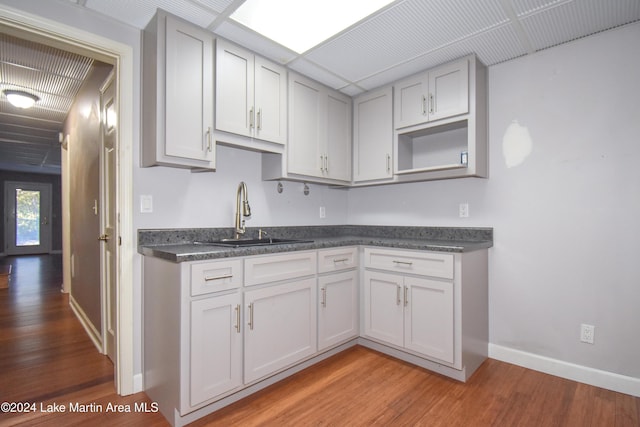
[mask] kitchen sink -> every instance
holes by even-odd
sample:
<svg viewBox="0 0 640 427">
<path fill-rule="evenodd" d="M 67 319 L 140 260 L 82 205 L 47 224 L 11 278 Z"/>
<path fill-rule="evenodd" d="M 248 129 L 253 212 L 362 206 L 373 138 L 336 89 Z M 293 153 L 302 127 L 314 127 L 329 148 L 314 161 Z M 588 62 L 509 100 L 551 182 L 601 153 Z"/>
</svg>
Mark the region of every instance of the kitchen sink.
<svg viewBox="0 0 640 427">
<path fill-rule="evenodd" d="M 194 242 L 195 245 L 212 246 L 220 246 L 236 248 L 250 246 L 267 246 L 285 244 L 308 243 L 314 242 L 311 240 L 289 239 L 268 238 L 262 239 L 225 239 L 205 242 L 199 241 Z"/>
</svg>

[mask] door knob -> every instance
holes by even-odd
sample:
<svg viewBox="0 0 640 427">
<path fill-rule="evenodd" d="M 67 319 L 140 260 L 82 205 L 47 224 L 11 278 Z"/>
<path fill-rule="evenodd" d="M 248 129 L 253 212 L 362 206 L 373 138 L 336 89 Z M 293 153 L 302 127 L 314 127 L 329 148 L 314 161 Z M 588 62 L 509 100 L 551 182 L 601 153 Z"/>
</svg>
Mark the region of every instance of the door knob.
<svg viewBox="0 0 640 427">
<path fill-rule="evenodd" d="M 107 242 L 109 240 L 110 236 L 107 234 L 103 234 L 98 237 L 98 240 Z"/>
</svg>

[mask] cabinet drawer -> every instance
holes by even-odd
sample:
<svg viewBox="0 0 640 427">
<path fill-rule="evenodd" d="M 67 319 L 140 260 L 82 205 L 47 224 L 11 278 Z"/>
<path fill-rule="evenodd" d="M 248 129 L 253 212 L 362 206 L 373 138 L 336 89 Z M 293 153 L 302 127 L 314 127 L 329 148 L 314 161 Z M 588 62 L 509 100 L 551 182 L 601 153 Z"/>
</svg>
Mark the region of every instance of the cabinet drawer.
<svg viewBox="0 0 640 427">
<path fill-rule="evenodd" d="M 318 273 L 324 273 L 345 270 L 357 267 L 358 263 L 358 257 L 357 248 L 353 247 L 342 248 L 323 250 L 318 251 Z"/>
<path fill-rule="evenodd" d="M 450 254 L 416 251 L 400 251 L 384 249 L 370 248 L 365 248 L 364 253 L 365 259 L 364 263 L 365 267 L 385 270 L 397 272 L 401 272 L 447 279 L 453 279 L 453 266 L 454 256 Z"/>
<path fill-rule="evenodd" d="M 248 286 L 267 283 L 317 274 L 316 252 L 293 252 L 279 255 L 259 257 L 250 257 L 245 259 L 245 286 Z"/>
<path fill-rule="evenodd" d="M 237 288 L 242 285 L 243 278 L 242 259 L 227 260 L 211 262 L 195 263 L 191 265 L 191 295 L 194 296 Z"/>
</svg>

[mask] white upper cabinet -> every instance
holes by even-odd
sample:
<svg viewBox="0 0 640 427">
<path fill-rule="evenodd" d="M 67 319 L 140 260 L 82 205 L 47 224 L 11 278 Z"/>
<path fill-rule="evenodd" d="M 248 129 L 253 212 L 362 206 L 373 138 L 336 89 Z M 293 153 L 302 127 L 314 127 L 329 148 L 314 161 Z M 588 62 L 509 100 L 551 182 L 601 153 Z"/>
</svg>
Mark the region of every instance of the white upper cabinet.
<svg viewBox="0 0 640 427">
<path fill-rule="evenodd" d="M 212 134 L 214 125 L 214 88 L 213 59 L 214 39 L 212 34 L 163 11 L 159 10 L 143 33 L 143 133 L 142 166 L 162 165 L 204 169 L 215 169 L 215 148 Z"/>
<path fill-rule="evenodd" d="M 359 182 L 371 180 L 385 180 L 393 177 L 392 163 L 393 141 L 393 111 L 392 86 L 369 92 L 354 99 L 354 126 L 353 149 L 354 154 L 353 171 L 353 182 Z"/>
<path fill-rule="evenodd" d="M 464 59 L 450 63 L 408 78 L 395 83 L 395 107 L 394 116 L 396 129 L 467 113 L 469 109 L 469 93 L 468 60 Z"/>
<path fill-rule="evenodd" d="M 286 69 L 255 55 L 249 51 L 222 40 L 218 40 L 216 51 L 216 129 L 218 130 L 280 144 L 286 144 L 287 121 L 286 110 Z"/>
<path fill-rule="evenodd" d="M 351 178 L 351 132 L 352 118 L 351 113 L 352 103 L 349 97 L 338 92 L 331 90 L 316 82 L 298 74 L 289 73 L 289 137 L 287 149 L 287 169 L 285 173 L 325 179 L 329 182 L 334 181 L 350 182 Z"/>
</svg>

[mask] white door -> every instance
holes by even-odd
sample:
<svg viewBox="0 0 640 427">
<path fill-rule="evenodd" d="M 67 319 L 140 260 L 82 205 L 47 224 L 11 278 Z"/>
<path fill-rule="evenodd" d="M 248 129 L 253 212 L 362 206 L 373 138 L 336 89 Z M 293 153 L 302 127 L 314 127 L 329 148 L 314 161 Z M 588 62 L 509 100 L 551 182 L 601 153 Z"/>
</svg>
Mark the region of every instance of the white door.
<svg viewBox="0 0 640 427">
<path fill-rule="evenodd" d="M 403 346 L 404 339 L 403 334 L 404 327 L 403 300 L 403 277 L 384 273 L 365 271 L 364 276 L 364 335 L 398 346 Z"/>
<path fill-rule="evenodd" d="M 102 283 L 103 339 L 104 351 L 115 365 L 117 358 L 116 336 L 117 332 L 117 247 L 118 243 L 117 220 L 116 187 L 117 165 L 117 146 L 118 142 L 117 127 L 118 112 L 117 108 L 115 75 L 113 72 L 107 79 L 101 90 L 102 132 L 100 187 L 101 208 L 100 212 L 101 234 L 98 238 L 102 241 L 100 266 Z"/>
<path fill-rule="evenodd" d="M 52 213 L 51 202 L 51 183 L 16 182 L 6 181 L 5 186 L 5 215 L 7 226 L 5 230 L 5 253 L 11 255 L 49 253 L 51 249 L 51 217 Z"/>
<path fill-rule="evenodd" d="M 322 170 L 324 138 L 326 123 L 322 117 L 325 113 L 326 107 L 324 100 L 324 90 L 316 83 L 301 76 L 289 73 L 289 135 L 287 145 L 288 156 L 287 161 L 287 171 L 291 173 L 309 176 L 322 177 Z"/>
<path fill-rule="evenodd" d="M 254 100 L 254 56 L 251 52 L 219 39 L 216 42 L 216 68 L 215 72 L 216 84 L 216 108 L 215 117 L 216 129 L 245 136 L 252 136 L 254 120 L 253 104 Z"/>
<path fill-rule="evenodd" d="M 166 105 L 165 118 L 166 122 L 165 155 L 202 161 L 205 167 L 214 164 L 215 156 L 212 137 L 214 116 L 213 38 L 211 34 L 169 17 L 166 23 L 167 32 L 166 41 Z"/>
<path fill-rule="evenodd" d="M 454 363 L 454 315 L 453 282 L 439 281 L 421 278 L 405 277 L 406 288 L 405 299 L 405 344 L 406 348 L 449 363 Z"/>
<path fill-rule="evenodd" d="M 397 129 L 428 121 L 428 74 L 424 73 L 401 81 L 394 85 L 395 96 L 394 109 L 394 126 Z"/>
<path fill-rule="evenodd" d="M 316 352 L 317 321 L 316 314 L 316 294 L 315 277 L 295 282 L 263 288 L 258 290 L 245 292 L 245 355 L 244 382 L 249 383 L 285 368 Z"/>
<path fill-rule="evenodd" d="M 467 113 L 469 108 L 468 79 L 468 60 L 464 60 L 445 65 L 429 72 L 429 91 L 428 108 L 430 121 Z"/>
<path fill-rule="evenodd" d="M 318 350 L 322 350 L 336 344 L 358 336 L 359 329 L 358 322 L 359 305 L 358 294 L 358 275 L 357 270 L 323 276 L 318 279 L 319 291 L 318 318 Z"/>
<path fill-rule="evenodd" d="M 192 407 L 242 385 L 242 361 L 241 296 L 240 292 L 229 295 L 214 297 L 193 301 L 191 305 L 190 367 L 190 391 L 189 402 Z"/>
<path fill-rule="evenodd" d="M 352 131 L 352 118 L 351 114 L 352 108 L 351 99 L 344 95 L 332 92 L 327 95 L 327 139 L 324 169 L 325 176 L 334 179 L 345 181 L 351 181 L 351 177 Z"/>
<path fill-rule="evenodd" d="M 287 91 L 286 69 L 256 56 L 255 58 L 255 136 L 260 139 L 276 143 L 285 144 L 287 135 L 287 101 L 286 97 Z"/>
<path fill-rule="evenodd" d="M 354 147 L 353 178 L 355 182 L 391 178 L 392 172 L 391 155 L 393 151 L 393 126 L 392 119 L 393 109 L 392 88 L 389 87 L 360 96 L 354 100 L 354 116 L 353 121 L 354 125 Z"/>
</svg>

